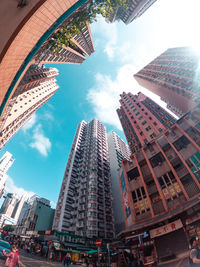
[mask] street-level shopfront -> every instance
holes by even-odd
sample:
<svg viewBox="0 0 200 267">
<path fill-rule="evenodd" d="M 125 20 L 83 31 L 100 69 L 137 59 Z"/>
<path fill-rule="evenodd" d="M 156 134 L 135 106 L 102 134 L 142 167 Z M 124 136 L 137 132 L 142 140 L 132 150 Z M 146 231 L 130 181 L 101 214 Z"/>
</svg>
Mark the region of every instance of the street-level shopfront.
<svg viewBox="0 0 200 267">
<path fill-rule="evenodd" d="M 151 263 L 155 261 L 160 262 L 171 260 L 181 254 L 187 254 L 189 247 L 189 241 L 192 236 L 198 236 L 200 239 L 200 206 L 199 199 L 195 199 L 191 202 L 182 207 L 177 208 L 176 213 L 172 212 L 152 219 L 148 221 L 143 222 L 128 229 L 120 233 L 119 238 L 133 251 L 131 252 L 144 261 L 145 266 L 151 266 Z M 146 236 L 143 234 L 146 233 Z"/>
<path fill-rule="evenodd" d="M 156 263 L 156 256 L 154 242 L 150 237 L 149 233 L 148 232 L 144 232 L 139 234 L 127 236 L 126 239 L 125 243 L 126 248 L 130 249 L 131 254 L 136 258 L 139 259 L 141 259 L 145 265 L 146 266 L 151 266 L 155 261 Z"/>
<path fill-rule="evenodd" d="M 200 238 L 200 204 L 198 204 L 196 205 L 187 211 L 188 216 L 187 217 L 185 220 L 186 230 L 187 228 L 188 237 L 190 238 L 196 235 L 197 236 Z"/>
<path fill-rule="evenodd" d="M 154 240 L 154 243 L 156 250 L 157 257 L 158 261 L 165 261 L 170 260 L 174 258 L 179 254 L 186 252 L 188 249 L 188 243 L 186 234 L 181 219 L 176 220 L 172 221 L 171 222 L 156 228 L 149 231 L 151 239 Z"/>
<path fill-rule="evenodd" d="M 162 226 L 156 225 L 152 226 L 155 228 L 150 227 L 145 229 L 145 232 L 141 232 L 136 234 L 136 232 L 132 235 L 127 236 L 125 239 L 126 247 L 130 248 L 131 252 L 137 259 L 141 259 L 146 267 L 150 267 L 153 263 L 158 262 L 171 260 L 176 257 L 180 253 L 182 253 L 188 250 L 188 245 L 187 236 L 184 228 L 181 219 L 177 220 L 172 220 L 167 224 L 162 223 L 161 222 Z"/>
</svg>

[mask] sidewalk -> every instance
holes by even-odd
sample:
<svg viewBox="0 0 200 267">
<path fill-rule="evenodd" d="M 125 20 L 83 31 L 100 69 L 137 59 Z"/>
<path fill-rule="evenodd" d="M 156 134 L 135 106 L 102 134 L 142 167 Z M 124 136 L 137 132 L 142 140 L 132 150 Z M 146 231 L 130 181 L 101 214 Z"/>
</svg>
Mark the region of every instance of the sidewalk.
<svg viewBox="0 0 200 267">
<path fill-rule="evenodd" d="M 188 258 L 189 253 L 188 251 L 183 253 L 182 253 L 178 255 L 177 256 L 175 259 L 164 262 L 160 262 L 158 265 L 158 266 L 163 267 L 189 267 Z"/>
</svg>

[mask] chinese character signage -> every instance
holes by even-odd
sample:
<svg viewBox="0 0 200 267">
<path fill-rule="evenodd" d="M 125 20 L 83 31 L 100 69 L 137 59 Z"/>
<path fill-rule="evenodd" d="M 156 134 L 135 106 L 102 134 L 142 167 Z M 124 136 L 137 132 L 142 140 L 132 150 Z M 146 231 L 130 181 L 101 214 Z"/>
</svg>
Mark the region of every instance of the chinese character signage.
<svg viewBox="0 0 200 267">
<path fill-rule="evenodd" d="M 128 193 L 127 193 L 125 180 L 123 172 L 122 173 L 120 177 L 122 190 L 123 194 L 124 200 L 126 211 L 126 215 L 127 219 L 131 214 L 131 210 L 128 202 Z"/>
<path fill-rule="evenodd" d="M 175 231 L 183 227 L 183 225 L 180 219 L 175 221 L 160 227 L 155 229 L 150 230 L 150 237 L 153 238 L 164 235 L 173 231 Z"/>
</svg>

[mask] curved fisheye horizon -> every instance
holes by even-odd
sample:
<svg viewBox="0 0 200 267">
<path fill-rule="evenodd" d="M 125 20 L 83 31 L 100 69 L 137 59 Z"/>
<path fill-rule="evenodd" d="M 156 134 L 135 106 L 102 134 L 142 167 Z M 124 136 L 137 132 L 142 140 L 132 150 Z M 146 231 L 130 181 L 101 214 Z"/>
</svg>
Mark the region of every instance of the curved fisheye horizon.
<svg viewBox="0 0 200 267">
<path fill-rule="evenodd" d="M 120 21 L 112 24 L 106 22 L 104 18 L 98 17 L 97 22 L 90 24 L 95 48 L 95 53 L 89 57 L 81 66 L 63 65 L 45 65 L 48 67 L 55 67 L 59 70 L 58 83 L 60 89 L 48 103 L 37 112 L 6 146 L 1 150 L 1 155 L 7 150 L 13 153 L 16 158 L 19 152 L 25 155 L 30 149 L 32 160 L 35 159 L 33 165 L 47 159 L 53 151 L 53 136 L 54 126 L 59 128 L 59 132 L 58 136 L 64 137 L 67 133 L 64 132 L 60 135 L 63 122 L 62 115 L 60 124 L 58 118 L 62 113 L 66 112 L 66 117 L 64 118 L 73 130 L 70 131 L 72 135 L 70 141 L 66 138 L 63 145 L 64 158 L 62 167 L 60 167 L 59 178 L 61 182 L 62 174 L 73 138 L 73 134 L 77 125 L 82 119 L 88 121 L 95 117 L 107 125 L 109 129 L 114 129 L 125 141 L 120 123 L 115 110 L 119 107 L 119 94 L 124 91 L 129 92 L 136 93 L 140 91 L 153 98 L 156 102 L 166 106 L 157 95 L 153 94 L 137 84 L 133 78 L 133 75 L 161 53 L 171 47 L 186 46 L 192 46 L 197 53 L 198 51 L 199 37 L 196 33 L 196 28 L 198 17 L 198 12 L 199 2 L 194 0 L 192 5 L 188 8 L 187 1 L 181 1 L 181 10 L 177 10 L 180 4 L 179 0 L 173 2 L 173 9 L 171 8 L 172 4 L 159 0 L 154 3 L 143 15 L 127 25 Z M 11 170 L 10 175 L 20 187 L 25 187 L 27 191 L 31 191 L 32 186 L 36 192 L 34 177 L 29 179 L 33 182 L 30 188 L 26 182 L 26 176 L 31 174 L 25 170 L 25 176 L 20 174 L 16 165 Z M 31 140 L 34 141 L 34 125 L 36 133 L 40 129 L 44 144 L 38 145 L 35 151 L 31 147 Z M 71 107 L 64 110 L 64 103 L 56 105 L 55 103 L 63 102 L 61 99 L 68 101 L 64 93 L 68 93 L 70 101 L 67 102 Z M 76 86 L 76 77 L 79 72 L 83 85 Z M 72 121 L 70 114 L 70 108 L 74 111 L 78 119 Z M 54 145 L 60 148 L 61 144 L 58 140 Z M 46 191 L 36 193 L 44 195 L 48 198 L 53 198 L 46 196 Z M 186 15 L 191 14 L 190 20 L 185 20 Z M 31 167 L 31 159 L 27 169 L 36 169 Z M 45 137 L 44 130 L 51 131 Z M 45 175 L 45 167 L 39 176 Z M 27 140 L 28 147 L 25 148 L 24 140 Z M 56 203 L 58 197 L 54 196 L 53 200 Z M 59 107 L 58 116 L 54 113 Z M 73 107 L 80 107 L 80 112 Z M 78 89 L 79 96 L 75 93 Z M 90 106 L 90 112 L 86 106 Z M 167 19 L 170 13 L 170 20 Z M 88 65 L 92 65 L 92 69 Z M 22 159 L 22 163 L 18 165 L 24 164 Z M 54 195 L 54 190 L 51 194 Z"/>
<path fill-rule="evenodd" d="M 71 1 L 70 5 L 76 4 L 78 6 L 66 15 L 70 18 L 66 24 L 64 16 L 58 28 L 55 23 L 40 37 L 37 45 L 30 49 L 34 41 L 27 38 L 24 42 L 30 42 L 29 51 L 23 59 L 17 54 L 19 48 L 12 48 L 16 53 L 12 59 L 6 54 L 6 69 L 0 69 L 2 76 L 2 82 L 8 90 L 0 89 L 2 101 L 1 108 L 2 115 L 0 127 L 11 127 L 11 114 L 17 118 L 18 111 L 31 103 L 31 94 L 34 99 L 41 96 L 26 85 L 22 96 L 23 77 L 28 82 L 35 69 L 41 75 L 38 79 L 48 78 L 41 87 L 45 96 L 20 128 L 0 150 L 1 159 L 8 150 L 15 160 L 8 172 L 4 194 L 12 193 L 29 197 L 36 195 L 49 200 L 58 214 L 59 199 L 66 197 L 66 192 L 62 194 L 61 190 L 65 185 L 63 175 L 67 177 L 70 163 L 74 161 L 76 145 L 89 139 L 89 132 L 94 128 L 101 129 L 101 135 L 114 132 L 129 148 L 131 157 L 125 157 L 117 178 L 121 183 L 119 195 L 123 198 L 124 218 L 123 238 L 128 238 L 125 232 L 139 233 L 139 224 L 145 222 L 149 225 L 148 234 L 156 248 L 158 235 L 150 230 L 151 223 L 150 218 L 156 219 L 155 229 L 164 225 L 162 221 L 156 221 L 159 216 L 164 216 L 167 227 L 173 221 L 180 230 L 187 218 L 180 222 L 178 216 L 179 204 L 183 206 L 184 217 L 187 212 L 185 202 L 194 201 L 190 206 L 198 204 L 197 197 L 200 189 L 199 178 L 200 159 L 199 138 L 195 136 L 199 131 L 199 122 L 191 119 L 200 113 L 194 109 L 199 103 L 200 37 L 198 33 L 200 0 L 157 0 L 140 16 L 127 24 L 120 20 L 111 23 L 98 13 L 96 21 L 84 25 L 81 30 L 76 28 L 71 31 L 74 11 L 89 2 Z M 192 85 L 188 85 L 187 75 L 183 70 L 186 65 L 183 59 L 188 57 L 189 68 Z M 183 80 L 177 80 L 169 75 L 180 75 L 174 64 L 181 58 L 180 67 Z M 181 144 L 176 144 L 173 138 L 182 136 L 186 130 L 187 145 L 181 138 Z M 143 186 L 138 193 L 133 184 L 140 176 Z M 17 7 L 21 12 L 31 4 L 31 0 L 18 2 L 26 3 L 24 7 Z M 61 229 L 61 223 L 54 219 L 54 229 Z M 193 146 L 190 152 L 180 150 L 189 144 Z M 161 163 L 163 170 L 170 168 L 166 174 L 157 171 Z M 50 16 L 59 11 L 57 7 L 53 7 L 54 11 L 49 8 Z M 16 109 L 10 112 L 8 108 L 17 103 Z M 159 110 L 158 114 L 150 107 L 150 103 Z M 162 154 L 159 159 L 154 159 L 155 153 Z M 195 127 L 195 131 L 188 131 L 189 125 Z M 77 141 L 82 132 L 87 136 Z M 69 38 L 62 40 L 64 31 Z M 29 28 L 34 34 L 34 23 Z M 182 89 L 173 89 L 176 83 Z M 66 54 L 70 60 L 64 64 Z M 191 66 L 195 57 L 195 67 Z M 185 177 L 181 176 L 181 172 L 185 171 Z M 16 37 L 11 36 L 8 43 Z M 147 159 L 152 152 L 152 159 Z M 22 49 L 24 41 L 20 40 Z M 167 85 L 169 90 L 162 89 Z M 190 189 L 186 184 L 191 182 Z M 45 26 L 41 20 L 41 28 Z M 0 204 L 5 200 L 1 197 Z M 43 38 L 47 32 L 48 38 Z M 49 54 L 44 54 L 47 48 Z M 6 132 L 2 131 L 0 138 Z M 24 45 L 24 52 L 28 50 Z M 7 46 L 2 53 L 6 53 Z M 187 101 L 185 94 L 191 101 Z M 174 199 L 181 199 L 179 203 Z M 64 213 L 62 206 L 60 213 Z M 183 126 L 182 119 L 187 127 Z M 176 123 L 177 118 L 181 123 Z M 119 1 L 122 5 L 125 1 Z M 13 67 L 15 71 L 9 71 Z M 173 153 L 174 159 L 170 158 Z"/>
<path fill-rule="evenodd" d="M 128 25 L 120 21 L 112 24 L 107 23 L 104 18 L 99 16 L 97 21 L 90 25 L 94 42 L 95 52 L 80 66 L 48 64 L 47 67 L 55 67 L 59 70 L 58 83 L 60 89 L 49 102 L 45 106 L 40 108 L 35 114 L 12 140 L 1 151 L 2 155 L 7 150 L 13 153 L 16 157 L 18 149 L 15 148 L 16 145 L 21 147 L 20 152 L 25 145 L 23 141 L 18 140 L 18 135 L 22 135 L 22 140 L 31 139 L 29 135 L 35 135 L 32 127 L 37 126 L 51 132 L 49 136 L 41 132 L 41 136 L 44 137 L 44 146 L 38 144 L 38 150 L 33 151 L 30 146 L 31 142 L 27 140 L 29 146 L 24 150 L 30 150 L 32 155 L 32 159 L 38 163 L 42 160 L 48 160 L 42 157 L 48 155 L 52 146 L 52 141 L 53 124 L 60 128 L 58 117 L 54 118 L 53 112 L 60 107 L 55 105 L 55 101 L 59 103 L 63 95 L 68 91 L 70 102 L 77 108 L 76 93 L 69 92 L 78 90 L 81 97 L 78 106 L 82 106 L 84 111 L 80 111 L 80 115 L 77 115 L 78 112 L 71 106 L 73 110 L 79 118 L 73 122 L 67 114 L 71 109 L 66 109 L 66 115 L 65 119 L 73 129 L 71 132 L 72 135 L 69 144 L 67 137 L 63 145 L 64 155 L 63 165 L 59 173 L 60 181 L 62 180 L 62 175 L 68 154 L 65 147 L 69 150 L 73 139 L 73 135 L 77 125 L 82 119 L 88 121 L 95 117 L 107 125 L 109 129 L 114 129 L 125 140 L 120 123 L 115 110 L 119 105 L 119 94 L 124 91 L 136 93 L 140 91 L 145 93 L 154 99 L 164 107 L 166 104 L 160 101 L 160 97 L 141 87 L 133 80 L 133 75 L 161 53 L 171 47 L 186 46 L 191 46 L 198 52 L 199 37 L 196 33 L 196 28 L 198 17 L 198 12 L 199 2 L 194 0 L 192 5 L 188 8 L 187 1 L 181 1 L 181 10 L 177 10 L 180 4 L 179 0 L 173 2 L 173 9 L 171 8 L 172 3 L 166 3 L 161 0 L 156 2 L 141 16 Z M 34 182 L 30 188 L 27 184 L 23 185 L 29 172 L 25 171 L 26 175 L 20 178 L 19 171 L 16 172 L 17 165 L 13 167 L 10 171 L 10 177 L 16 176 L 15 180 L 19 187 L 25 187 L 27 191 L 31 191 L 33 185 L 34 190 L 35 179 L 29 178 Z M 85 80 L 83 88 L 79 84 L 77 88 L 75 84 L 77 73 L 80 73 L 80 77 Z M 68 77 L 72 77 L 70 84 L 65 77 L 67 72 L 71 73 Z M 51 199 L 53 198 L 47 196 L 45 191 L 41 192 L 35 192 Z M 60 108 L 59 117 L 64 111 L 64 102 Z M 192 14 L 189 20 L 185 20 L 186 15 Z M 23 136 L 28 130 L 33 132 L 26 134 L 29 136 Z M 53 201 L 56 203 L 58 197 L 54 196 Z M 90 106 L 91 115 L 86 106 Z M 45 175 L 45 170 L 38 176 Z M 88 64 L 92 64 L 92 68 L 88 68 Z M 61 116 L 61 126 L 63 122 L 63 118 Z M 60 135 L 63 137 L 66 133 L 64 132 Z M 90 76 L 88 81 L 85 75 Z M 61 146 L 60 142 L 54 145 Z M 29 163 L 28 170 L 32 169 Z M 102 61 L 106 59 L 107 65 Z M 170 13 L 170 20 L 167 19 Z M 96 58 L 100 61 L 96 63 Z M 73 89 L 69 90 L 72 85 Z M 37 132 L 38 127 L 34 130 Z M 58 185 L 57 190 L 61 187 Z M 105 103 L 107 99 L 109 103 Z"/>
<path fill-rule="evenodd" d="M 104 123 L 108 123 L 108 127 L 114 129 L 125 141 L 120 123 L 115 110 L 119 107 L 119 94 L 124 91 L 136 93 L 140 91 L 154 99 L 164 107 L 166 106 L 157 95 L 153 94 L 137 84 L 133 78 L 134 74 L 141 69 L 157 56 L 169 48 L 183 46 L 192 46 L 197 54 L 200 42 L 195 25 L 197 25 L 199 2 L 194 0 L 192 8 L 187 5 L 186 1 L 181 1 L 181 12 L 178 8 L 180 4 L 179 0 L 173 2 L 173 9 L 171 8 L 172 3 L 165 3 L 161 0 L 155 2 L 143 15 L 132 22 L 131 24 L 127 25 L 120 21 L 112 24 L 106 22 L 105 19 L 99 16 L 97 22 L 90 24 L 95 48 L 95 53 L 92 55 L 80 66 L 48 64 L 47 67 L 55 67 L 59 70 L 58 83 L 60 89 L 51 100 L 47 103 L 47 107 L 41 107 L 30 120 L 24 127 L 24 129 L 34 126 L 38 112 L 49 114 L 54 124 L 53 119 L 52 110 L 57 109 L 55 105 L 50 102 L 55 102 L 56 94 L 64 95 L 71 87 L 66 78 L 62 79 L 70 69 L 72 73 L 71 78 L 75 80 L 77 73 L 92 73 L 93 84 L 89 80 L 82 90 L 80 85 L 72 90 L 79 90 L 85 92 L 85 98 L 91 108 L 93 115 L 89 115 L 87 108 L 84 113 L 80 112 L 84 117 L 74 121 L 73 132 L 77 124 L 83 119 L 88 121 L 95 117 Z M 46 155 L 51 142 L 46 141 L 48 145 L 39 151 L 40 155 Z M 92 71 L 88 66 L 94 57 L 98 58 L 99 62 L 92 62 L 93 66 Z M 188 14 L 193 14 L 188 21 L 184 19 Z M 3 148 L 2 153 L 9 149 L 9 144 Z M 109 65 L 103 64 L 100 57 L 107 61 Z M 86 75 L 84 79 L 83 74 L 80 78 L 87 80 Z M 68 155 L 69 152 L 65 154 L 65 160 Z M 78 105 L 83 105 L 82 100 Z M 22 129 L 21 133 L 27 131 Z M 167 19 L 170 13 L 170 20 Z M 76 81 L 69 81 L 73 84 Z M 73 123 L 70 119 L 70 126 Z M 37 150 L 34 155 L 37 157 Z M 12 139 L 10 142 L 16 143 Z M 21 179 L 22 184 L 25 179 Z M 56 196 L 53 201 L 57 201 Z M 41 121 L 43 125 L 46 122 Z M 59 179 L 62 180 L 62 174 Z M 191 12 L 187 11 L 191 8 Z M 106 88 L 107 84 L 110 87 Z"/>
</svg>

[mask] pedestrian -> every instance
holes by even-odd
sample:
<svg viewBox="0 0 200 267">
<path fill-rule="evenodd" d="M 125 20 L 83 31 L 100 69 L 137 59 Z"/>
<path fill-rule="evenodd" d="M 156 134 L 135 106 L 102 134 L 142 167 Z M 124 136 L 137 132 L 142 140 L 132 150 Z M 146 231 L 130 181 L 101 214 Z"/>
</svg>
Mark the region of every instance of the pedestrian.
<svg viewBox="0 0 200 267">
<path fill-rule="evenodd" d="M 134 256 L 133 255 L 132 267 L 138 267 L 137 258 Z"/>
<path fill-rule="evenodd" d="M 5 253 L 5 250 L 2 251 L 4 256 L 6 256 L 6 260 L 5 265 L 8 267 L 16 267 L 16 266 L 20 267 L 19 255 L 16 251 L 16 246 L 12 246 L 11 248 L 11 252 L 7 253 Z"/>
<path fill-rule="evenodd" d="M 67 267 L 70 266 L 71 262 L 71 257 L 70 253 L 67 253 L 66 256 L 66 263 Z"/>
<path fill-rule="evenodd" d="M 198 247 L 198 237 L 193 237 L 190 239 L 191 251 L 190 249 L 189 259 L 190 267 L 200 267 L 200 249 Z"/>
<path fill-rule="evenodd" d="M 86 267 L 89 267 L 89 261 L 87 257 L 85 259 Z"/>
<path fill-rule="evenodd" d="M 65 267 L 66 261 L 66 255 L 64 255 L 63 260 L 63 264 Z"/>
</svg>

